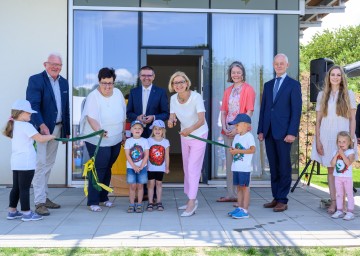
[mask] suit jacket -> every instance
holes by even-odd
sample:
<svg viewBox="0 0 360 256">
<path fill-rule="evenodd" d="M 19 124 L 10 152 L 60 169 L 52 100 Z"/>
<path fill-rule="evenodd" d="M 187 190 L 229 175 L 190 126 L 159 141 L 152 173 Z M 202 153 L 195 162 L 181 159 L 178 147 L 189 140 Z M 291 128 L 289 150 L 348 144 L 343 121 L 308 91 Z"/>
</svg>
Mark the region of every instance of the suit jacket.
<svg viewBox="0 0 360 256">
<path fill-rule="evenodd" d="M 168 98 L 165 90 L 152 84 L 152 87 L 150 92 L 146 111 L 146 116 L 155 115 L 155 120 L 161 120 L 166 121 L 169 117 L 169 113 Z M 142 106 L 142 86 L 138 86 L 138 87 L 131 89 L 128 101 L 127 108 L 127 119 L 131 122 L 136 120 L 137 116 L 141 115 L 143 107 Z M 144 130 L 143 137 L 147 137 L 150 136 L 151 132 L 149 128 L 151 124 L 147 124 Z"/>
<path fill-rule="evenodd" d="M 40 130 L 40 126 L 43 122 L 48 128 L 51 134 L 56 126 L 57 109 L 55 97 L 49 78 L 46 71 L 43 72 L 32 76 L 29 78 L 28 85 L 26 92 L 26 99 L 30 102 L 33 109 L 38 112 L 31 115 L 31 121 L 35 128 Z M 61 97 L 62 117 L 62 124 L 61 137 L 65 137 L 66 135 L 70 135 L 70 120 L 69 97 L 69 86 L 67 80 L 61 76 L 59 78 L 59 84 Z"/>
<path fill-rule="evenodd" d="M 275 82 L 275 78 L 265 83 L 264 86 L 259 119 L 258 129 L 257 133 L 263 133 L 265 138 L 270 131 L 275 139 L 284 139 L 288 135 L 297 136 L 299 128 L 302 106 L 302 102 L 301 87 L 299 82 L 286 75 L 273 103 L 273 89 Z"/>
</svg>

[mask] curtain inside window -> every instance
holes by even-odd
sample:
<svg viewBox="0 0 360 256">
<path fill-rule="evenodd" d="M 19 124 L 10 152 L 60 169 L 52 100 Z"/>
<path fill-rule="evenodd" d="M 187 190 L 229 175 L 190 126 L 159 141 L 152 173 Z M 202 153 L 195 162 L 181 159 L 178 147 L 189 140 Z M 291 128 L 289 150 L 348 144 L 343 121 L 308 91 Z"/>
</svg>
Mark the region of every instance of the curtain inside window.
<svg viewBox="0 0 360 256">
<path fill-rule="evenodd" d="M 254 89 L 256 93 L 256 98 L 254 112 L 252 119 L 252 129 L 251 131 L 255 138 L 256 146 L 256 152 L 253 157 L 253 167 L 252 178 L 269 179 L 268 167 L 264 145 L 259 145 L 256 134 L 258 123 L 260 104 L 260 95 L 262 92 L 262 84 L 273 77 L 272 61 L 274 54 L 274 19 L 272 15 L 253 15 L 231 14 L 213 14 L 212 19 L 212 59 L 213 63 L 212 78 L 212 121 L 212 140 L 221 140 L 221 127 L 220 112 L 221 102 L 225 89 L 232 84 L 227 82 L 227 67 L 234 61 L 241 61 L 245 67 L 246 73 L 246 80 Z M 213 146 L 213 177 L 224 177 L 226 173 L 221 157 L 224 154 L 219 154 L 217 147 Z"/>
</svg>

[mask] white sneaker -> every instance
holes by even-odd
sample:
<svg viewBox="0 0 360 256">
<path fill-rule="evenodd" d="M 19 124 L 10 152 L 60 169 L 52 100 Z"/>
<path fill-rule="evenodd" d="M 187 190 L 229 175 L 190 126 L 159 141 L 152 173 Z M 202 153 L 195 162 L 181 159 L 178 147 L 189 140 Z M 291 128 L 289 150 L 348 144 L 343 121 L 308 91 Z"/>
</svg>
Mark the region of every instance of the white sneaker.
<svg viewBox="0 0 360 256">
<path fill-rule="evenodd" d="M 345 216 L 345 213 L 341 211 L 337 211 L 330 217 L 335 219 L 342 218 Z"/>
<path fill-rule="evenodd" d="M 344 215 L 343 220 L 348 220 L 346 221 L 350 220 L 353 220 L 355 216 L 354 215 L 352 212 L 347 212 L 345 216 Z"/>
</svg>

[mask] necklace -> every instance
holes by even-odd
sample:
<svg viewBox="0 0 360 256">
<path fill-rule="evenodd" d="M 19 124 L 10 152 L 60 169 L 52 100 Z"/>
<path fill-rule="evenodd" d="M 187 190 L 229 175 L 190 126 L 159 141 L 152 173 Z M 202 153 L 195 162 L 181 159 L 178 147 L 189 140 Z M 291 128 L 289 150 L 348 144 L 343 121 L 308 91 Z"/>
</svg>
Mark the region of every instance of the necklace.
<svg viewBox="0 0 360 256">
<path fill-rule="evenodd" d="M 186 97 L 182 98 L 179 96 L 179 95 L 178 93 L 177 98 L 180 103 L 185 103 L 188 99 L 190 94 L 189 93 Z"/>
</svg>

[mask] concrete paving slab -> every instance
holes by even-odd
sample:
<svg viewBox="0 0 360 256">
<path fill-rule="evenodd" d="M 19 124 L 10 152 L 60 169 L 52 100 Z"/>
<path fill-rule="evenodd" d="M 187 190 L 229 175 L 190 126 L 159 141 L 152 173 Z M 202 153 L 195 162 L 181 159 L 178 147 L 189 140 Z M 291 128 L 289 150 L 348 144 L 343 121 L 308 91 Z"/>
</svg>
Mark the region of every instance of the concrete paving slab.
<svg viewBox="0 0 360 256">
<path fill-rule="evenodd" d="M 278 214 L 269 209 L 263 208 L 263 204 L 271 200 L 271 188 L 251 188 L 250 218 L 238 220 L 228 217 L 227 212 L 233 209 L 232 203 L 219 203 L 215 202 L 217 198 L 225 194 L 225 188 L 217 188 L 205 187 L 200 189 L 198 195 L 199 207 L 195 215 L 187 218 L 180 217 L 181 211 L 176 209 L 185 203 L 186 199 L 182 188 L 164 188 L 163 203 L 166 211 L 160 212 L 156 211 L 130 214 L 126 212 L 128 201 L 128 197 L 110 197 L 116 206 L 112 208 L 103 207 L 103 212 L 92 212 L 88 210 L 82 188 L 50 188 L 49 198 L 62 205 L 61 209 L 51 210 L 51 215 L 46 217 L 41 221 L 25 223 L 20 220 L 6 220 L 8 201 L 9 188 L 0 188 L 0 213 L 3 217 L 0 221 L 0 247 L 120 247 L 124 246 L 141 247 L 149 247 L 216 246 L 333 246 L 337 245 L 348 246 L 360 246 L 360 198 L 357 194 L 355 198 L 356 205 L 355 214 L 356 218 L 352 221 L 334 220 L 320 206 L 320 199 L 329 197 L 327 191 L 321 188 L 304 186 L 297 188 L 294 193 L 289 194 L 289 210 Z M 148 202 L 144 202 L 145 208 Z"/>
</svg>

